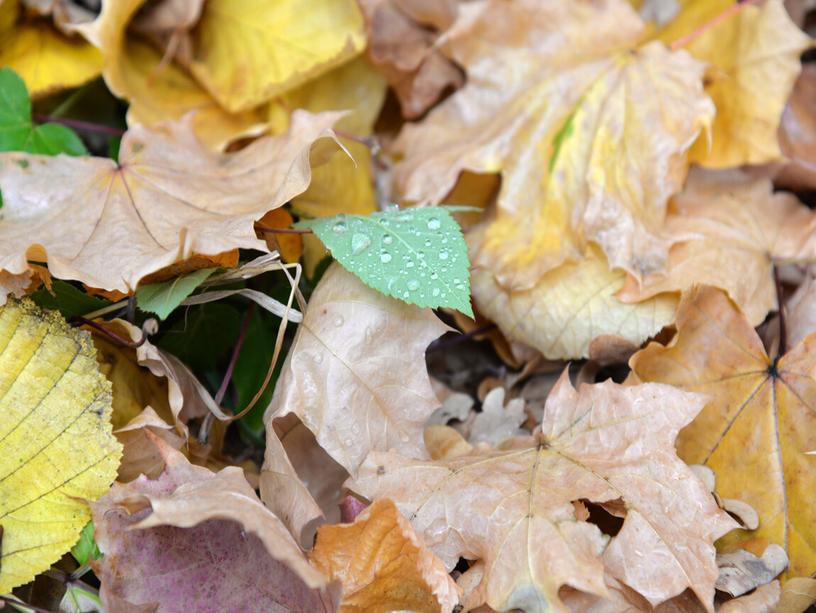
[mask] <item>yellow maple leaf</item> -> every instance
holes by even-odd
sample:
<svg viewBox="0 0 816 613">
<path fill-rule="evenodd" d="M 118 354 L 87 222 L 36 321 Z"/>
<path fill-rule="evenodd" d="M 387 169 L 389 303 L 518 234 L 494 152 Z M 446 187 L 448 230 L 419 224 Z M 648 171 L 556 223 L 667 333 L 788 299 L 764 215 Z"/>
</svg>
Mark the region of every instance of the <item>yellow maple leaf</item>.
<svg viewBox="0 0 816 613">
<path fill-rule="evenodd" d="M 193 32 L 193 52 L 189 67 L 191 72 L 226 110 L 236 112 L 249 109 L 298 86 L 357 55 L 365 46 L 362 15 L 354 0 L 312 0 L 308 3 L 292 0 L 269 2 L 265 0 L 209 0 L 205 5 L 199 22 Z"/>
<path fill-rule="evenodd" d="M 437 203 L 450 191 L 461 171 L 503 174 L 496 215 L 487 232 L 480 265 L 490 266 L 504 287 L 528 289 L 545 273 L 569 258 L 580 258 L 590 241 L 601 245 L 612 267 L 621 267 L 638 276 L 662 268 L 671 242 L 660 233 L 668 197 L 682 186 L 687 166 L 685 152 L 712 118 L 715 110 L 702 88 L 703 65 L 684 51 L 671 53 L 658 41 L 638 47 L 644 23 L 624 0 L 611 0 L 602 4 L 525 1 L 510 3 L 492 1 L 462 17 L 451 33 L 447 49 L 466 70 L 469 82 L 418 123 L 405 126 L 394 147 L 404 158 L 394 171 L 397 185 L 405 200 Z M 596 35 L 586 36 L 589 22 Z"/>
<path fill-rule="evenodd" d="M 85 500 L 94 501 L 105 493 L 116 475 L 121 449 L 111 431 L 111 387 L 99 370 L 89 334 L 69 327 L 57 314 L 44 314 L 29 302 L 10 302 L 0 309 L 0 433 L 0 524 L 3 528 L 2 551 L 0 558 L 0 594 L 33 579 L 36 574 L 45 570 L 73 545 L 91 516 Z"/>
<path fill-rule="evenodd" d="M 139 123 L 151 126 L 165 120 L 178 118 L 189 112 L 195 111 L 194 121 L 198 137 L 212 148 L 220 149 L 230 141 L 240 136 L 256 134 L 263 130 L 265 122 L 261 113 L 253 111 L 232 114 L 222 109 L 203 87 L 183 69 L 173 62 L 162 63 L 162 54 L 144 39 L 128 35 L 127 27 L 146 0 L 118 0 L 105 3 L 99 16 L 95 21 L 77 28 L 103 52 L 105 60 L 103 74 L 106 84 L 114 94 L 128 100 L 129 104 L 127 119 L 130 126 Z"/>
<path fill-rule="evenodd" d="M 639 380 L 668 383 L 683 389 L 708 394 L 710 399 L 703 410 L 678 436 L 678 453 L 686 462 L 708 465 L 717 474 L 716 491 L 724 498 L 743 500 L 755 508 L 761 518 L 757 531 L 739 531 L 727 536 L 722 543 L 727 548 L 755 543 L 761 550 L 769 541 L 785 547 L 790 561 L 787 576 L 809 575 L 816 571 L 816 513 L 812 500 L 816 484 L 816 457 L 808 453 L 816 450 L 816 341 L 816 335 L 810 335 L 786 354 L 772 358 L 766 352 L 759 337 L 747 319 L 721 290 L 701 286 L 685 296 L 678 310 L 677 335 L 667 347 L 653 343 L 633 356 L 629 364 Z"/>
<path fill-rule="evenodd" d="M 1 0 L 0 5 L 0 66 L 9 66 L 20 75 L 33 98 L 80 85 L 97 77 L 101 73 L 103 63 L 102 54 L 92 45 L 77 35 L 68 37 L 45 20 L 28 22 L 22 17 L 18 0 Z"/>
<path fill-rule="evenodd" d="M 340 604 L 340 613 L 406 611 L 451 613 L 459 600 L 458 588 L 447 572 L 443 563 L 419 539 L 409 521 L 402 516 L 390 499 L 382 499 L 377 501 L 356 518 L 353 524 L 325 525 L 318 529 L 315 547 L 309 557 L 311 563 L 329 578 L 342 580 L 343 598 Z"/>
<path fill-rule="evenodd" d="M 810 38 L 799 29 L 790 18 L 782 0 L 767 0 L 757 7 L 746 2 L 740 7 L 732 0 L 677 0 L 678 12 L 657 35 L 663 42 L 682 44 L 689 39 L 684 46 L 694 57 L 707 63 L 706 90 L 713 100 L 717 109 L 710 135 L 701 136 L 690 151 L 690 159 L 704 166 L 722 168 L 747 164 L 761 164 L 780 159 L 782 155 L 777 138 L 777 132 L 783 110 L 801 68 L 799 58 L 802 52 L 811 45 Z"/>
</svg>

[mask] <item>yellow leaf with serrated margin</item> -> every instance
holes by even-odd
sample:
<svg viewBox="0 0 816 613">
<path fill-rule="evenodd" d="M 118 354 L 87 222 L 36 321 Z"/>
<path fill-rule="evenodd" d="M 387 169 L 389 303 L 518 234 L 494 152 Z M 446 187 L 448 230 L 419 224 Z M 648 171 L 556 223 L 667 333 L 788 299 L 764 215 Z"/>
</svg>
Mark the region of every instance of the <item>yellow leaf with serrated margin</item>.
<svg viewBox="0 0 816 613">
<path fill-rule="evenodd" d="M 94 501 L 104 494 L 115 477 L 122 448 L 111 433 L 111 386 L 99 370 L 90 336 L 85 332 L 71 329 L 58 314 L 45 314 L 31 303 L 11 301 L 0 309 L 0 422 L 0 524 L 3 528 L 2 552 L 0 556 L 0 595 L 29 581 L 59 559 L 77 540 L 83 527 L 91 518 L 85 500 Z"/>
</svg>

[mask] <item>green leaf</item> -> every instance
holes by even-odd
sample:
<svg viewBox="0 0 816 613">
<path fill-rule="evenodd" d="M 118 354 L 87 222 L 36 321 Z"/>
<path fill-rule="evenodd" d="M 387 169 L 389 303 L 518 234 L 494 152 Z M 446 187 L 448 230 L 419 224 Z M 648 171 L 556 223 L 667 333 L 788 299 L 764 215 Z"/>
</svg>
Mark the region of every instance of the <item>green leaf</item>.
<svg viewBox="0 0 816 613">
<path fill-rule="evenodd" d="M 42 286 L 31 295 L 32 300 L 40 307 L 51 310 L 58 310 L 66 319 L 87 314 L 110 305 L 110 301 L 87 294 L 70 283 L 54 279 L 52 283 L 52 292 Z"/>
<path fill-rule="evenodd" d="M 146 285 L 138 288 L 135 294 L 137 305 L 141 310 L 155 313 L 162 320 L 166 319 L 173 310 L 216 270 L 216 268 L 198 269 L 193 272 L 162 283 Z"/>
<path fill-rule="evenodd" d="M 473 317 L 470 299 L 469 264 L 466 245 L 459 226 L 445 207 L 427 207 L 405 210 L 393 210 L 371 214 L 370 216 L 342 215 L 300 222 L 295 226 L 311 228 L 338 261 L 370 287 L 395 298 L 424 307 L 451 307 Z"/>
<path fill-rule="evenodd" d="M 86 155 L 87 151 L 78 135 L 67 127 L 52 123 L 36 126 L 32 122 L 32 109 L 28 92 L 22 79 L 10 68 L 2 68 L 0 72 L 0 151 L 22 151 L 34 154 L 53 155 L 64 153 L 71 155 Z"/>
<path fill-rule="evenodd" d="M 91 560 L 100 559 L 102 555 L 94 539 L 94 527 L 93 522 L 88 522 L 81 532 L 79 540 L 71 550 L 71 554 L 76 559 L 80 566 L 83 566 Z"/>
</svg>

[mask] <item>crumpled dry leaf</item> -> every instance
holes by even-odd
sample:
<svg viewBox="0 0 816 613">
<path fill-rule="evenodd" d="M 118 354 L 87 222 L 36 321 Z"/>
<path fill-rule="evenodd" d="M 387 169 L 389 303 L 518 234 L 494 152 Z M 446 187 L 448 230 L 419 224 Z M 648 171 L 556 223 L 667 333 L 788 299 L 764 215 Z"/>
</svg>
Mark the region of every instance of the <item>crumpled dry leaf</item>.
<svg viewBox="0 0 816 613">
<path fill-rule="evenodd" d="M 476 415 L 472 425 L 468 439 L 472 443 L 482 442 L 496 445 L 506 438 L 526 435 L 530 432 L 519 427 L 527 420 L 523 398 L 510 399 L 505 406 L 505 390 L 501 387 L 496 387 L 489 392 L 483 402 L 481 412 Z"/>
<path fill-rule="evenodd" d="M 155 412 L 152 407 L 147 406 L 142 412 L 122 427 L 113 431 L 123 448 L 123 453 L 118 472 L 117 480 L 124 483 L 132 481 L 141 475 L 145 475 L 150 479 L 157 479 L 165 467 L 165 460 L 156 444 L 154 436 L 160 438 L 168 446 L 180 451 L 184 447 L 186 440 L 176 432 L 171 424 L 166 421 Z"/>
<path fill-rule="evenodd" d="M 712 171 L 698 170 L 691 173 L 684 191 L 673 197 L 665 229 L 676 236 L 694 237 L 676 244 L 671 249 L 666 271 L 643 278 L 640 284 L 631 276 L 617 297 L 628 302 L 638 302 L 664 292 L 683 291 L 697 284 L 706 284 L 723 288 L 744 311 L 752 325 L 759 325 L 776 305 L 776 293 L 773 275 L 773 262 L 797 262 L 813 260 L 816 256 L 816 214 L 800 203 L 795 196 L 781 192 L 773 193 L 773 187 L 769 179 L 753 179 L 739 171 Z"/>
<path fill-rule="evenodd" d="M 0 594 L 9 593 L 13 588 L 26 583 L 59 559 L 76 541 L 90 516 L 85 500 L 93 501 L 103 495 L 115 477 L 122 448 L 111 433 L 111 387 L 99 370 L 93 346 L 87 333 L 72 328 L 56 313 L 44 313 L 28 301 L 12 301 L 0 308 L 0 416 L 0 520 L 2 551 L 0 558 Z"/>
<path fill-rule="evenodd" d="M 816 270 L 811 270 L 802 283 L 786 302 L 785 310 L 787 341 L 789 346 L 795 346 L 802 342 L 805 338 L 816 331 L 816 275 Z"/>
<path fill-rule="evenodd" d="M 405 126 L 394 148 L 404 156 L 394 175 L 404 199 L 438 203 L 453 186 L 460 171 L 503 173 L 495 219 L 490 221 L 482 248 L 473 255 L 475 265 L 491 270 L 501 284 L 512 289 L 530 289 L 542 275 L 566 259 L 580 257 L 590 241 L 600 244 L 611 265 L 641 276 L 662 268 L 671 241 L 660 233 L 668 197 L 681 187 L 687 168 L 685 152 L 712 118 L 715 109 L 701 87 L 703 65 L 683 51 L 671 53 L 658 42 L 636 48 L 644 23 L 624 0 L 606 0 L 596 3 L 526 0 L 510 3 L 493 0 L 467 13 L 453 26 L 445 49 L 467 70 L 468 83 L 417 124 Z M 586 35 L 590 21 L 594 35 Z M 637 99 L 637 111 L 630 107 Z"/>
<path fill-rule="evenodd" d="M 318 444 L 313 433 L 292 414 L 269 424 L 267 432 L 267 444 L 264 454 L 264 461 L 260 476 L 260 489 L 261 499 L 286 525 L 295 539 L 305 547 L 311 546 L 317 525 L 325 521 L 332 523 L 340 521 L 339 507 L 342 485 L 348 476 L 347 472 L 328 455 Z"/>
<path fill-rule="evenodd" d="M 522 608 L 529 612 L 564 609 L 558 594 L 563 584 L 605 597 L 604 569 L 642 594 L 655 606 L 690 587 L 710 607 L 717 573 L 712 542 L 736 525 L 717 505 L 700 480 L 674 453 L 674 438 L 702 407 L 705 399 L 667 386 L 624 387 L 610 382 L 573 389 L 565 373 L 549 397 L 542 426 L 536 437 L 507 451 L 486 451 L 439 462 L 410 460 L 393 453 L 371 453 L 350 487 L 371 499 L 391 497 L 429 547 L 452 568 L 460 557 L 486 562 L 483 584 L 487 604 L 498 610 Z M 602 504 L 623 500 L 627 514 L 620 532 L 611 541 L 594 525 L 582 520 L 572 502 L 583 499 Z"/>
<path fill-rule="evenodd" d="M 442 613 L 451 613 L 459 600 L 459 590 L 442 563 L 419 539 L 409 521 L 402 516 L 391 500 L 383 499 L 377 501 L 356 518 L 353 524 L 328 525 L 319 528 L 315 547 L 308 557 L 313 565 L 328 577 L 342 581 L 343 595 L 339 611 L 346 613 L 358 612 L 385 613 L 391 611 L 438 611 Z"/>
<path fill-rule="evenodd" d="M 782 116 L 779 132 L 780 146 L 786 158 L 786 162 L 774 179 L 782 185 L 798 189 L 812 189 L 816 184 L 816 64 L 804 64 Z"/>
<path fill-rule="evenodd" d="M 438 404 L 430 384 L 424 360 L 425 350 L 430 342 L 449 329 L 430 312 L 383 295 L 365 286 L 358 278 L 335 263 L 327 270 L 312 296 L 309 307 L 285 362 L 265 417 L 266 423 L 293 412 L 314 434 L 318 442 L 332 458 L 353 475 L 369 451 L 395 449 L 410 457 L 423 457 L 425 453 L 422 438 L 424 424 Z"/>
<path fill-rule="evenodd" d="M 678 310 L 677 335 L 667 347 L 654 343 L 634 355 L 629 364 L 639 380 L 668 383 L 687 390 L 709 394 L 710 400 L 697 418 L 679 434 L 677 445 L 679 455 L 689 463 L 704 464 L 717 473 L 717 492 L 721 497 L 742 500 L 754 507 L 761 519 L 758 530 L 750 532 L 737 531 L 727 536 L 721 544 L 727 551 L 738 545 L 775 543 L 784 547 L 790 561 L 788 577 L 816 572 L 816 510 L 810 502 L 816 485 L 816 457 L 806 454 L 816 448 L 816 415 L 811 408 L 816 402 L 816 336 L 811 335 L 783 356 L 773 359 L 768 356 L 751 324 L 722 291 L 700 286 L 685 296 Z"/>
<path fill-rule="evenodd" d="M 126 485 L 115 484 L 107 495 L 93 505 L 95 539 L 105 557 L 93 563 L 102 585 L 100 593 L 104 603 L 111 607 L 111 597 L 136 606 L 158 603 L 157 611 L 169 613 L 239 611 L 332 611 L 339 594 L 337 587 L 311 566 L 280 520 L 260 503 L 238 467 L 228 467 L 217 473 L 189 464 L 182 454 L 168 447 L 163 447 L 166 470 L 156 481 L 142 477 Z"/>
<path fill-rule="evenodd" d="M 70 36 L 59 31 L 46 21 L 27 21 L 22 14 L 24 10 L 18 0 L 3 0 L 0 4 L 0 66 L 8 66 L 15 70 L 23 80 L 32 98 L 38 98 L 60 90 L 78 86 L 97 77 L 102 70 L 103 60 L 101 53 L 79 35 Z"/>
<path fill-rule="evenodd" d="M 26 271 L 19 274 L 11 274 L 6 271 L 0 270 L 0 306 L 4 305 L 9 297 L 21 298 L 26 294 L 26 290 L 31 286 L 33 277 L 31 271 Z"/>
<path fill-rule="evenodd" d="M 368 42 L 367 54 L 370 59 L 385 76 L 399 99 L 403 116 L 412 119 L 419 117 L 449 88 L 458 89 L 464 82 L 462 74 L 453 62 L 442 53 L 435 44 L 440 34 L 448 29 L 456 19 L 459 0 L 360 0 L 360 5 L 365 17 Z"/>
<path fill-rule="evenodd" d="M 122 140 L 119 164 L 107 158 L 57 156 L 51 157 L 14 153 L 0 153 L 0 186 L 4 197 L 3 218 L 0 222 L 0 268 L 17 275 L 28 269 L 27 256 L 33 250 L 56 278 L 76 279 L 94 287 L 131 292 L 144 276 L 194 253 L 213 255 L 238 247 L 265 250 L 267 245 L 255 236 L 254 221 L 307 188 L 310 179 L 309 150 L 315 139 L 328 135 L 338 113 L 311 114 L 296 110 L 290 130 L 284 135 L 259 139 L 238 153 L 221 155 L 207 152 L 196 140 L 189 121 L 154 130 L 133 127 Z"/>
<path fill-rule="evenodd" d="M 529 290 L 508 290 L 497 282 L 491 270 L 475 265 L 471 272 L 471 285 L 475 303 L 483 314 L 495 321 L 507 338 L 533 347 L 550 359 L 588 358 L 592 341 L 600 336 L 615 336 L 638 346 L 673 321 L 678 297 L 668 294 L 662 294 L 635 304 L 628 304 L 616 298 L 616 293 L 625 285 L 626 275 L 622 271 L 609 269 L 601 254 L 573 263 L 566 263 L 547 273 Z M 483 235 L 472 231 L 467 237 L 472 252 L 480 248 Z"/>
<path fill-rule="evenodd" d="M 727 18 L 714 23 L 715 18 L 733 6 L 734 0 L 680 0 L 678 12 L 659 34 L 659 39 L 669 44 L 682 41 L 705 24 L 713 24 L 697 34 L 683 47 L 696 58 L 707 63 L 706 89 L 717 109 L 710 135 L 702 135 L 688 154 L 691 160 L 705 166 L 719 168 L 771 162 L 782 157 L 776 134 L 784 107 L 800 69 L 799 57 L 810 45 L 810 39 L 790 19 L 781 0 L 766 0 L 757 6 L 747 4 Z"/>
</svg>

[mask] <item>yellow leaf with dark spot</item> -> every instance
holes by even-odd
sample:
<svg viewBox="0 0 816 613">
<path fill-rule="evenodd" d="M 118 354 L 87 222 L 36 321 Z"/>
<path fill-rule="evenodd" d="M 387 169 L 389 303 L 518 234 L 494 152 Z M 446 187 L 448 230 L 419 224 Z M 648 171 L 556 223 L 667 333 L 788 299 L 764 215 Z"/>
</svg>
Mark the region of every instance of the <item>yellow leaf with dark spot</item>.
<svg viewBox="0 0 816 613">
<path fill-rule="evenodd" d="M 111 433 L 111 386 L 99 370 L 93 346 L 87 333 L 71 328 L 56 314 L 44 314 L 29 302 L 10 302 L 0 309 L 0 419 L 0 525 L 3 529 L 2 552 L 0 556 L 0 595 L 29 581 L 59 559 L 77 540 L 83 527 L 91 518 L 85 501 L 95 501 L 107 491 L 116 474 L 122 448 Z"/>
</svg>

